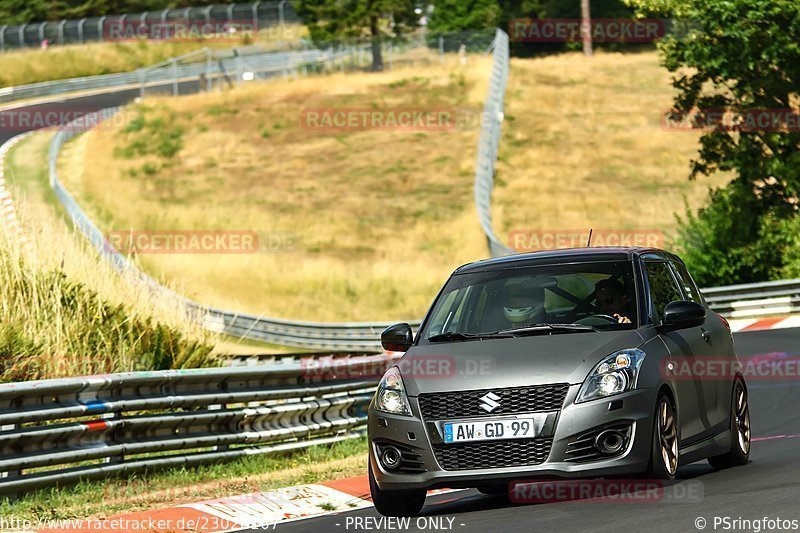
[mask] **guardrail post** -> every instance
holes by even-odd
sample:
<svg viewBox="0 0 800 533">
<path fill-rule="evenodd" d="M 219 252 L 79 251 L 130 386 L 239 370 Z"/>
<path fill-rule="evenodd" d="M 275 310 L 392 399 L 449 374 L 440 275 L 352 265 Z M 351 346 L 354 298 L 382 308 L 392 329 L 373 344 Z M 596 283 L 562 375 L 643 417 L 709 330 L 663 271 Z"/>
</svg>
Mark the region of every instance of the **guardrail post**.
<svg viewBox="0 0 800 533">
<path fill-rule="evenodd" d="M 279 26 L 283 26 L 285 22 L 285 18 L 284 7 L 286 3 L 286 0 L 281 0 L 278 5 L 279 21 Z"/>
<path fill-rule="evenodd" d="M 22 472 L 20 468 L 19 470 L 10 470 L 0 473 L 0 479 L 5 478 L 9 478 L 21 476 Z M 11 431 L 19 429 L 19 426 L 16 424 L 9 424 L 0 426 L 0 431 Z"/>
<path fill-rule="evenodd" d="M 211 405 L 208 405 L 207 410 L 210 411 L 219 411 L 223 410 L 227 408 L 227 404 L 215 404 Z M 230 449 L 229 444 L 220 444 L 212 447 L 212 451 L 226 451 Z"/>
<path fill-rule="evenodd" d="M 171 58 L 171 66 L 173 77 L 173 96 L 177 96 L 179 94 L 178 79 L 177 60 Z"/>
<path fill-rule="evenodd" d="M 251 9 L 251 14 L 253 26 L 253 31 L 257 33 L 259 25 L 258 16 L 258 8 L 261 2 L 257 1 L 252 4 Z"/>
</svg>

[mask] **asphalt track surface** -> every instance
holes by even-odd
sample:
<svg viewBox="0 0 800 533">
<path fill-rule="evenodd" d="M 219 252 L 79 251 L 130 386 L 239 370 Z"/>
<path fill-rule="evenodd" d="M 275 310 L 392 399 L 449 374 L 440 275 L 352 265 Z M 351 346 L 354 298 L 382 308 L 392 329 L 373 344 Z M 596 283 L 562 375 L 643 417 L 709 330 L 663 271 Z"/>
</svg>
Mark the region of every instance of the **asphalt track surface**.
<svg viewBox="0 0 800 533">
<path fill-rule="evenodd" d="M 769 531 L 769 523 L 735 523 L 734 519 L 761 520 L 765 518 L 800 521 L 800 381 L 752 381 L 748 382 L 753 439 L 776 437 L 752 442 L 750 464 L 716 472 L 704 461 L 680 467 L 675 490 L 702 487 L 702 496 L 682 501 L 642 502 L 633 501 L 612 503 L 581 500 L 523 505 L 509 503 L 505 496 L 486 496 L 472 489 L 429 497 L 421 514 L 422 520 L 411 519 L 408 527 L 355 520 L 359 518 L 381 519 L 373 508 L 322 516 L 275 526 L 281 532 L 325 533 L 355 531 L 435 531 L 480 532 L 493 531 L 582 532 Z M 738 355 L 745 356 L 774 352 L 799 353 L 800 328 L 736 333 L 735 339 Z M 697 528 L 696 521 L 702 517 L 705 521 L 705 528 Z M 791 526 L 791 522 L 783 524 L 782 532 Z"/>
<path fill-rule="evenodd" d="M 0 110 L 0 144 L 17 135 L 33 128 L 18 126 L 20 122 L 19 117 L 22 111 L 34 116 L 37 112 L 42 114 L 53 111 L 60 111 L 84 114 L 99 110 L 104 108 L 117 106 L 130 102 L 140 95 L 139 87 L 115 90 L 110 88 L 111 92 L 72 97 L 64 95 L 54 97 L 46 102 L 17 106 L 10 110 Z M 147 95 L 172 94 L 172 82 L 166 82 L 162 84 L 147 86 Z M 197 92 L 199 88 L 198 80 L 187 80 L 178 83 L 179 94 L 188 94 Z"/>
</svg>

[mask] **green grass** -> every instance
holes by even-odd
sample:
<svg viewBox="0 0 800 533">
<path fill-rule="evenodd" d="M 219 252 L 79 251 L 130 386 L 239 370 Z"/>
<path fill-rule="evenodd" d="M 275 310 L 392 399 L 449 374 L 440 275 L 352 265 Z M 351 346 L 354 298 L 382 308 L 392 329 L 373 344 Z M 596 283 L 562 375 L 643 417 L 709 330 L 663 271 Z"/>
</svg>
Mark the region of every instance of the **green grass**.
<svg viewBox="0 0 800 533">
<path fill-rule="evenodd" d="M 328 445 L 314 446 L 301 450 L 249 456 L 226 463 L 203 465 L 193 468 L 176 468 L 131 476 L 127 479 L 114 479 L 82 482 L 73 486 L 40 490 L 13 500 L 7 498 L 0 500 L 0 516 L 32 520 L 42 519 L 107 517 L 129 512 L 170 506 L 239 494 L 261 491 L 343 477 L 362 475 L 366 472 L 366 438 L 356 438 Z"/>
<path fill-rule="evenodd" d="M 47 183 L 47 149 L 51 134 L 44 133 L 30 138 L 16 146 L 6 158 L 6 171 L 21 217 L 26 245 L 12 233 L 6 233 L 0 241 L 0 360 L 0 380 L 8 382 L 112 372 L 197 367 L 217 364 L 210 355 L 214 344 L 171 303 L 154 299 L 141 287 L 135 287 L 125 282 L 92 250 L 88 250 L 82 237 L 67 229 Z"/>
</svg>

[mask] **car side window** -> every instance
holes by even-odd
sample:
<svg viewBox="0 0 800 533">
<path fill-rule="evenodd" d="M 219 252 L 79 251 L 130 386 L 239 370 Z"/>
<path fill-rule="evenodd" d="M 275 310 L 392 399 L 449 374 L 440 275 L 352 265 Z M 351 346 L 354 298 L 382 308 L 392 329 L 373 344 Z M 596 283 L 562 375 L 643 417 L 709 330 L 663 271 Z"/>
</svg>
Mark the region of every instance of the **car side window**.
<svg viewBox="0 0 800 533">
<path fill-rule="evenodd" d="M 675 269 L 676 276 L 683 289 L 685 298 L 691 301 L 702 305 L 703 301 L 699 291 L 696 285 L 689 274 L 688 271 L 683 263 L 678 261 L 672 261 L 672 264 Z"/>
<path fill-rule="evenodd" d="M 679 301 L 684 299 L 669 266 L 666 262 L 659 261 L 657 262 L 645 262 L 645 268 L 650 289 L 650 293 L 654 315 L 652 318 L 655 324 L 660 324 L 663 316 L 665 307 L 673 301 Z"/>
</svg>

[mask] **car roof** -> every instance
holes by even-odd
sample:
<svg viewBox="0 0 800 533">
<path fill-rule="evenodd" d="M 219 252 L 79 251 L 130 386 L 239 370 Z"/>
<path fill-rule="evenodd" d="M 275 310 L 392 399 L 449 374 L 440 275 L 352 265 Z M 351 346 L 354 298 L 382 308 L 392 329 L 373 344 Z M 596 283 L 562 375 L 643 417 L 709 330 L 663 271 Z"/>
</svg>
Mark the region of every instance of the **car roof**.
<svg viewBox="0 0 800 533">
<path fill-rule="evenodd" d="M 521 253 L 481 260 L 460 266 L 454 273 L 460 274 L 493 270 L 511 269 L 543 264 L 601 261 L 631 261 L 634 257 L 650 254 L 656 254 L 680 261 L 678 257 L 673 254 L 657 248 L 633 247 L 582 247 Z"/>
</svg>

